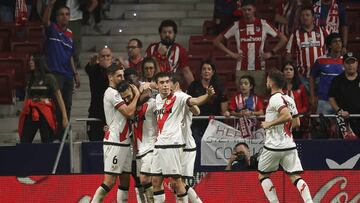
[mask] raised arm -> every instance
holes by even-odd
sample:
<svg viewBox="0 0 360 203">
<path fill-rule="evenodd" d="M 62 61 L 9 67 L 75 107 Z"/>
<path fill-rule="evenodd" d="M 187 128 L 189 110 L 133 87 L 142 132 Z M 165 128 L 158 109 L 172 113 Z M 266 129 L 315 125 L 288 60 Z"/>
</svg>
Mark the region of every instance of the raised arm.
<svg viewBox="0 0 360 203">
<path fill-rule="evenodd" d="M 48 27 L 50 26 L 51 22 L 50 23 L 50 19 L 52 11 L 52 10 L 56 1 L 57 0 L 49 0 L 48 3 L 45 8 L 44 13 L 42 17 L 42 21 L 45 26 Z"/>
<path fill-rule="evenodd" d="M 191 98 L 188 100 L 188 104 L 190 107 L 194 105 L 200 106 L 201 105 L 205 103 L 211 96 L 215 94 L 214 88 L 211 86 L 207 89 L 207 93 L 201 96 L 195 98 Z"/>
</svg>

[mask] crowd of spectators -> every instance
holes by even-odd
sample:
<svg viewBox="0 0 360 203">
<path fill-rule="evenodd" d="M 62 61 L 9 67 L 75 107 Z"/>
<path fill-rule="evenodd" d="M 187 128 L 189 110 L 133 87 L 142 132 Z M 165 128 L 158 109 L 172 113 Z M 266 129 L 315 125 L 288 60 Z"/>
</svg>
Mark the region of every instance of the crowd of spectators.
<svg viewBox="0 0 360 203">
<path fill-rule="evenodd" d="M 156 94 L 156 89 L 152 84 L 154 75 L 159 72 L 180 72 L 186 83 L 187 93 L 194 97 L 204 94 L 209 86 L 213 86 L 216 93 L 208 102 L 200 107 L 202 116 L 220 115 L 238 117 L 234 126 L 245 134 L 259 128 L 254 118 L 263 115 L 266 108 L 267 95 L 266 88 L 266 61 L 278 55 L 283 55 L 283 65 L 277 68 L 282 70 L 287 82 L 283 92 L 295 100 L 299 113 L 305 115 L 302 119 L 303 126 L 293 130 L 296 138 L 310 138 L 307 114 L 314 113 L 331 114 L 338 113 L 351 127 L 355 134 L 359 135 L 359 121 L 347 115 L 359 113 L 358 106 L 353 98 L 359 93 L 357 69 L 358 61 L 356 54 L 347 49 L 348 41 L 348 26 L 344 5 L 336 0 L 283 0 L 278 2 L 273 22 L 256 17 L 256 4 L 254 0 L 230 1 L 215 1 L 215 16 L 218 36 L 213 40 L 214 46 L 237 62 L 234 68 L 238 92 L 234 95 L 228 95 L 217 74 L 217 69 L 210 59 L 203 61 L 200 67 L 189 67 L 187 50 L 175 40 L 179 29 L 173 20 L 163 20 L 158 28 L 160 41 L 150 44 L 143 55 L 143 42 L 136 37 L 127 42 L 127 56 L 112 56 L 111 47 L 104 46 L 97 56 L 91 58 L 85 69 L 90 81 L 91 99 L 88 118 L 96 118 L 101 121 L 88 121 L 87 132 L 90 140 L 102 140 L 105 120 L 102 97 L 108 83 L 105 72 L 108 67 L 117 65 L 136 73 L 142 83 L 147 83 L 155 90 L 151 93 Z M 102 1 L 94 0 L 89 1 L 73 0 L 48 0 L 45 5 L 41 18 L 46 28 L 46 37 L 45 50 L 48 70 L 56 80 L 48 83 L 53 94 L 61 93 L 61 98 L 56 96 L 57 106 L 63 100 L 66 116 L 61 108 L 55 108 L 57 120 L 63 123 L 70 118 L 74 87 L 80 87 L 80 82 L 77 70 L 80 66 L 78 57 L 81 44 L 80 25 L 89 25 L 93 16 L 95 29 L 101 32 L 100 26 Z M 15 2 L 3 0 L 0 3 L 1 22 L 13 22 Z M 194 120 L 192 127 L 194 136 L 202 137 L 209 120 Z M 234 36 L 236 43 L 236 51 L 230 49 L 225 42 Z M 269 36 L 278 40 L 269 51 L 266 46 Z M 30 12 L 34 1 L 25 1 Z M 65 128 L 59 128 L 55 134 L 59 137 Z M 195 70 L 200 69 L 199 79 L 194 77 Z M 55 21 L 51 21 L 52 13 Z"/>
</svg>

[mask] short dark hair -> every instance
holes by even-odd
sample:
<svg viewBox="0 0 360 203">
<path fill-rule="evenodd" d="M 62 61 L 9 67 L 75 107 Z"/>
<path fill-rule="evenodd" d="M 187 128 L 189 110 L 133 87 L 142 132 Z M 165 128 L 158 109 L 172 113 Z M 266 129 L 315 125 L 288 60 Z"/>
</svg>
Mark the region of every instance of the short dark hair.
<svg viewBox="0 0 360 203">
<path fill-rule="evenodd" d="M 248 148 L 250 147 L 244 142 L 240 142 L 238 143 L 234 146 L 234 149 L 239 146 L 242 145 L 243 145 Z"/>
<path fill-rule="evenodd" d="M 116 71 L 121 70 L 122 70 L 122 68 L 116 64 L 114 63 L 112 64 L 108 67 L 106 73 L 108 74 L 106 75 L 111 75 L 115 74 Z"/>
<path fill-rule="evenodd" d="M 129 80 L 128 79 L 130 75 L 134 75 L 139 76 L 139 73 L 133 68 L 131 67 L 124 70 L 124 76 L 125 80 Z"/>
<path fill-rule="evenodd" d="M 183 85 L 183 77 L 178 73 L 172 73 L 170 80 L 175 84 L 177 82 L 179 83 L 180 87 Z"/>
<path fill-rule="evenodd" d="M 242 0 L 241 3 L 241 7 L 251 5 L 255 7 L 256 3 L 256 1 L 254 0 Z"/>
<path fill-rule="evenodd" d="M 159 33 L 161 33 L 163 28 L 166 27 L 172 27 L 175 34 L 177 34 L 177 24 L 172 20 L 169 19 L 162 21 L 158 29 Z"/>
<path fill-rule="evenodd" d="M 251 85 L 253 86 L 251 90 L 249 91 L 252 93 L 254 93 L 255 86 L 256 84 L 255 85 L 255 81 L 254 77 L 253 77 L 249 75 L 244 75 L 240 77 L 239 82 L 239 84 L 242 79 L 247 79 L 249 81 L 250 85 Z"/>
<path fill-rule="evenodd" d="M 121 81 L 117 86 L 116 88 L 119 93 L 123 93 L 124 92 L 128 89 L 130 88 L 130 86 L 128 82 L 126 81 Z"/>
<path fill-rule="evenodd" d="M 310 10 L 312 14 L 313 17 L 315 13 L 314 14 L 313 6 L 310 4 L 306 4 L 302 6 L 300 12 L 302 12 L 306 10 Z"/>
<path fill-rule="evenodd" d="M 70 8 L 68 6 L 64 5 L 59 5 L 56 10 L 56 16 L 58 16 L 60 10 L 64 8 L 68 10 L 70 13 Z"/>
<path fill-rule="evenodd" d="M 137 42 L 137 46 L 138 48 L 142 48 L 143 45 L 142 44 L 141 40 L 140 40 L 136 38 L 133 38 L 129 40 L 129 42 L 132 41 L 136 41 Z"/>
<path fill-rule="evenodd" d="M 157 83 L 159 79 L 160 78 L 165 77 L 167 77 L 171 78 L 171 74 L 167 72 L 160 72 L 156 74 L 155 77 L 155 82 Z"/>
<path fill-rule="evenodd" d="M 285 84 L 285 78 L 283 73 L 277 69 L 271 69 L 268 73 L 268 77 L 273 81 L 278 88 L 283 88 Z"/>
<path fill-rule="evenodd" d="M 325 42 L 327 47 L 329 47 L 331 44 L 333 40 L 334 39 L 338 38 L 342 39 L 341 35 L 338 33 L 333 32 L 333 33 L 330 34 L 326 37 Z"/>
</svg>

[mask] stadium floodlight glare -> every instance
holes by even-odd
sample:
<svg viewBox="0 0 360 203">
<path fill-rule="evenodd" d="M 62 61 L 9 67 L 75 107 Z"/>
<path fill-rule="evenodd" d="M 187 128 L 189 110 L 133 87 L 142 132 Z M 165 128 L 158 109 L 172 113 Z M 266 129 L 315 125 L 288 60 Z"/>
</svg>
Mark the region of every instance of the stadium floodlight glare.
<svg viewBox="0 0 360 203">
<path fill-rule="evenodd" d="M 136 17 L 137 15 L 136 11 L 135 13 L 134 11 L 133 16 Z"/>
<path fill-rule="evenodd" d="M 119 33 L 123 32 L 123 31 L 120 27 L 119 32 Z"/>
</svg>

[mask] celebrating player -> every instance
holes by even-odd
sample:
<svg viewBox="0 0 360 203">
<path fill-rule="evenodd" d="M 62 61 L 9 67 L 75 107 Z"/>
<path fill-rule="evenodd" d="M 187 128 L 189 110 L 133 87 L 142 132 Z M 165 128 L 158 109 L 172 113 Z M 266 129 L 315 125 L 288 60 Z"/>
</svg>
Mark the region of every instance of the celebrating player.
<svg viewBox="0 0 360 203">
<path fill-rule="evenodd" d="M 193 178 L 194 167 L 196 155 L 196 144 L 194 139 L 192 135 L 191 127 L 192 119 L 193 115 L 199 115 L 200 111 L 199 107 L 195 105 L 191 106 L 193 107 L 186 106 L 184 110 L 185 111 L 183 120 L 182 121 L 182 127 L 183 137 L 185 142 L 185 146 L 183 150 L 181 161 L 182 169 L 182 176 L 183 182 L 185 179 L 189 179 Z M 179 74 L 173 74 L 171 77 L 171 81 L 172 85 L 171 89 L 175 92 L 187 95 L 181 91 L 182 79 Z M 198 196 L 194 189 L 188 185 L 185 185 L 186 192 L 188 193 L 188 199 L 193 203 L 202 203 L 201 199 Z"/>
<path fill-rule="evenodd" d="M 171 177 L 177 193 L 177 198 L 178 202 L 188 202 L 188 198 L 185 187 L 181 179 L 182 172 L 181 159 L 181 154 L 185 145 L 182 132 L 181 122 L 184 117 L 184 108 L 187 104 L 190 107 L 194 105 L 199 105 L 205 102 L 214 92 L 212 87 L 209 88 L 208 93 L 197 98 L 191 98 L 188 94 L 172 93 L 170 86 L 170 74 L 162 72 L 156 75 L 155 80 L 159 89 L 159 93 L 156 98 L 156 106 L 155 115 L 157 116 L 158 130 L 157 140 L 155 143 L 154 153 L 151 171 L 152 175 L 152 182 L 154 193 L 154 197 L 155 203 L 161 203 L 165 202 L 165 196 L 162 185 L 164 177 Z"/>
<path fill-rule="evenodd" d="M 131 163 L 132 157 L 130 148 L 129 129 L 129 124 L 127 119 L 134 115 L 136 108 L 136 104 L 140 94 L 138 90 L 135 86 L 131 85 L 132 90 L 134 93 L 134 99 L 129 104 L 125 104 L 119 93 L 116 89 L 116 87 L 123 79 L 124 71 L 116 65 L 111 65 L 107 71 L 109 82 L 109 86 L 104 95 L 104 108 L 106 120 L 109 130 L 105 133 L 103 145 L 104 159 L 104 171 L 105 175 L 104 180 L 100 187 L 95 192 L 92 202 L 96 203 L 101 202 L 107 193 L 109 192 L 116 182 L 117 175 L 119 176 L 120 184 L 117 196 L 118 202 L 127 202 L 128 197 L 129 179 L 129 175 L 131 172 Z"/>
<path fill-rule="evenodd" d="M 285 83 L 285 79 L 282 73 L 278 70 L 274 70 L 269 72 L 267 79 L 267 88 L 272 90 L 265 116 L 265 121 L 260 124 L 266 131 L 265 143 L 264 148 L 261 154 L 258 166 L 260 183 L 267 198 L 271 203 L 279 202 L 276 193 L 275 188 L 270 178 L 270 174 L 278 169 L 280 164 L 284 170 L 288 174 L 292 182 L 298 189 L 305 203 L 312 203 L 311 195 L 308 187 L 305 181 L 299 175 L 303 170 L 294 141 L 293 140 L 291 130 L 292 125 L 299 126 L 301 122 L 297 116 L 298 114 L 294 100 L 288 96 L 284 95 L 281 89 Z"/>
</svg>

